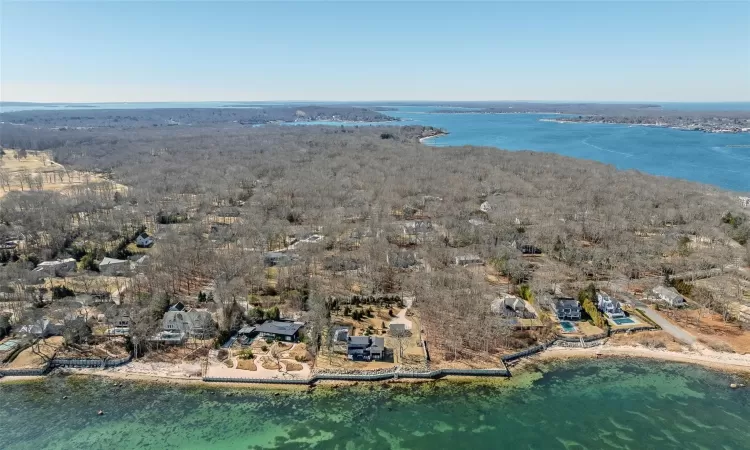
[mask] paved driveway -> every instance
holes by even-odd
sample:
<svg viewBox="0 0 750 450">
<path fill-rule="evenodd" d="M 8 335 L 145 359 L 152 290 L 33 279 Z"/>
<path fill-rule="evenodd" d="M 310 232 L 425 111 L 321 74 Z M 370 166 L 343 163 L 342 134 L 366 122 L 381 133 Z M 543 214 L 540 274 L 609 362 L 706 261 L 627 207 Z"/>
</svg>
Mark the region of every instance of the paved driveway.
<svg viewBox="0 0 750 450">
<path fill-rule="evenodd" d="M 651 308 L 644 305 L 639 305 L 639 309 L 650 319 L 658 325 L 665 331 L 681 342 L 692 346 L 692 345 L 696 343 L 696 338 L 684 330 L 671 323 L 657 312 Z"/>
</svg>

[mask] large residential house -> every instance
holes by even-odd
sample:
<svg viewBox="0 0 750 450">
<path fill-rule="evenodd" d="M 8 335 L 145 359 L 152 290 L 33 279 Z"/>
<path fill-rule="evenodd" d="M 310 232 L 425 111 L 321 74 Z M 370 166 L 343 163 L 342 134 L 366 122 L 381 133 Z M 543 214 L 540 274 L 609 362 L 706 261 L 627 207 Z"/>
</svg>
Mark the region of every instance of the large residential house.
<svg viewBox="0 0 750 450">
<path fill-rule="evenodd" d="M 122 260 L 113 258 L 105 257 L 98 265 L 99 270 L 101 274 L 112 276 L 124 276 L 128 274 L 130 269 L 130 262 L 126 260 Z"/>
<path fill-rule="evenodd" d="M 679 307 L 687 304 L 683 296 L 677 292 L 674 288 L 662 286 L 656 286 L 652 291 L 656 298 L 658 300 L 665 303 L 670 306 L 675 307 Z"/>
<path fill-rule="evenodd" d="M 41 278 L 46 277 L 54 277 L 59 275 L 63 275 L 69 272 L 74 272 L 76 269 L 76 259 L 71 258 L 52 261 L 46 261 L 39 263 L 37 267 L 31 272 Z"/>
<path fill-rule="evenodd" d="M 167 332 L 176 333 L 193 336 L 199 338 L 204 339 L 214 336 L 215 325 L 210 313 L 206 310 L 195 310 L 184 310 L 178 311 L 174 310 L 170 310 L 165 313 L 163 317 L 163 330 Z"/>
<path fill-rule="evenodd" d="M 502 294 L 504 295 L 493 300 L 490 307 L 492 313 L 507 316 L 513 316 L 523 318 L 536 318 L 537 316 L 536 312 L 530 304 L 524 300 L 516 296 L 509 294 Z"/>
<path fill-rule="evenodd" d="M 257 325 L 256 330 L 260 335 L 262 337 L 283 341 L 292 342 L 298 342 L 300 335 L 300 331 L 304 325 L 304 323 L 298 322 L 293 322 L 269 320 L 258 326 Z"/>
<path fill-rule="evenodd" d="M 17 330 L 21 334 L 28 334 L 37 337 L 45 338 L 49 336 L 59 335 L 61 332 L 61 326 L 53 323 L 48 318 L 44 318 L 35 321 L 31 324 L 22 326 Z"/>
<path fill-rule="evenodd" d="M 379 360 L 383 357 L 385 350 L 383 337 L 369 336 L 349 336 L 348 338 L 347 355 L 349 360 L 364 360 L 368 361 L 373 360 Z"/>
<path fill-rule="evenodd" d="M 139 235 L 136 238 L 135 242 L 137 247 L 143 248 L 150 247 L 154 244 L 154 240 L 151 236 L 144 232 Z"/>
<path fill-rule="evenodd" d="M 581 320 L 581 308 L 580 304 L 576 299 L 570 298 L 558 298 L 553 300 L 552 307 L 553 312 L 555 313 L 560 320 Z"/>
<path fill-rule="evenodd" d="M 620 303 L 603 292 L 597 292 L 597 305 L 598 309 L 608 316 L 613 319 L 620 318 L 624 318 L 625 314 L 623 311 Z"/>
</svg>

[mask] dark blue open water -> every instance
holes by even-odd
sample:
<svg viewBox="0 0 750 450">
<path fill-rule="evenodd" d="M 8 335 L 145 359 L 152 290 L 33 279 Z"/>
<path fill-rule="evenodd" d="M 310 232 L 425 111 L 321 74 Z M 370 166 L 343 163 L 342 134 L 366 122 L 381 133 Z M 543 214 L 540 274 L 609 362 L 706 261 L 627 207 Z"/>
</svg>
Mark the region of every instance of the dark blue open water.
<svg viewBox="0 0 750 450">
<path fill-rule="evenodd" d="M 608 124 L 564 123 L 546 121 L 560 116 L 540 114 L 492 114 L 470 113 L 455 114 L 433 113 L 434 108 L 418 107 L 400 107 L 398 111 L 389 111 L 385 114 L 401 118 L 404 124 L 432 125 L 446 130 L 451 134 L 425 141 L 427 145 L 442 146 L 476 145 L 497 147 L 508 150 L 530 150 L 556 153 L 568 156 L 599 161 L 623 169 L 633 169 L 652 174 L 678 178 L 710 184 L 737 191 L 750 191 L 750 133 L 726 134 L 708 133 L 652 127 Z"/>
</svg>

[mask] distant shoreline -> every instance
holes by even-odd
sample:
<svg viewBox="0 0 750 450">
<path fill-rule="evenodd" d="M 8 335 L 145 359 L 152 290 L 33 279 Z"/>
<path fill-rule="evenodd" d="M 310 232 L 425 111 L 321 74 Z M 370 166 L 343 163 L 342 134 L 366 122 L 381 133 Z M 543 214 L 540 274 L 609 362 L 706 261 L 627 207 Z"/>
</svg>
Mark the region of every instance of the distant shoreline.
<svg viewBox="0 0 750 450">
<path fill-rule="evenodd" d="M 544 122 L 566 123 L 577 124 L 605 124 L 631 126 L 637 126 L 672 129 L 683 131 L 694 131 L 717 134 L 735 134 L 750 133 L 750 128 L 737 130 L 716 128 L 717 129 L 700 126 L 696 127 L 687 127 L 674 125 L 651 123 L 634 123 L 618 121 L 611 121 L 591 119 L 592 120 L 576 120 L 552 118 L 548 119 L 544 118 L 538 120 Z"/>
<path fill-rule="evenodd" d="M 422 143 L 427 140 L 430 139 L 439 137 L 444 136 L 450 134 L 447 132 L 442 132 L 429 136 L 427 136 L 419 138 L 419 142 Z"/>
</svg>

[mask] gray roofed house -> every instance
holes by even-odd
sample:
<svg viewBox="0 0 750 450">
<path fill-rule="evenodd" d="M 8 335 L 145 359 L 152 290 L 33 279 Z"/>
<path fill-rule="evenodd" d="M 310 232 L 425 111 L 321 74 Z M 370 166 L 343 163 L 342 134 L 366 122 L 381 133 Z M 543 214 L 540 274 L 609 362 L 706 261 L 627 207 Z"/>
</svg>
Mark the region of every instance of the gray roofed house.
<svg viewBox="0 0 750 450">
<path fill-rule="evenodd" d="M 295 342 L 299 339 L 299 331 L 304 325 L 304 323 L 298 322 L 289 322 L 270 320 L 256 327 L 256 331 L 262 336 L 284 341 Z"/>
<path fill-rule="evenodd" d="M 39 277 L 53 277 L 75 271 L 77 264 L 75 259 L 71 258 L 63 259 L 51 261 L 45 261 L 38 264 L 36 268 L 34 268 L 32 272 Z"/>
<path fill-rule="evenodd" d="M 552 305 L 552 309 L 560 320 L 577 320 L 581 319 L 581 305 L 576 299 L 570 298 L 558 298 L 553 301 Z"/>
<path fill-rule="evenodd" d="M 105 257 L 98 265 L 99 271 L 103 274 L 113 276 L 123 276 L 128 274 L 130 267 L 130 262 L 126 260 L 122 260 L 113 258 Z"/>
<path fill-rule="evenodd" d="M 384 338 L 375 336 L 349 336 L 348 340 L 347 355 L 348 359 L 353 360 L 364 360 L 369 361 L 374 359 L 378 360 L 382 359 L 385 351 Z"/>
<path fill-rule="evenodd" d="M 656 286 L 652 291 L 655 295 L 657 299 L 673 307 L 678 307 L 687 304 L 683 296 L 677 292 L 674 288 L 662 286 Z"/>
<path fill-rule="evenodd" d="M 215 325 L 210 313 L 205 310 L 199 310 L 177 311 L 170 310 L 165 313 L 163 317 L 163 330 L 171 332 L 178 332 L 201 338 L 207 338 L 213 336 L 215 329 Z"/>
</svg>

